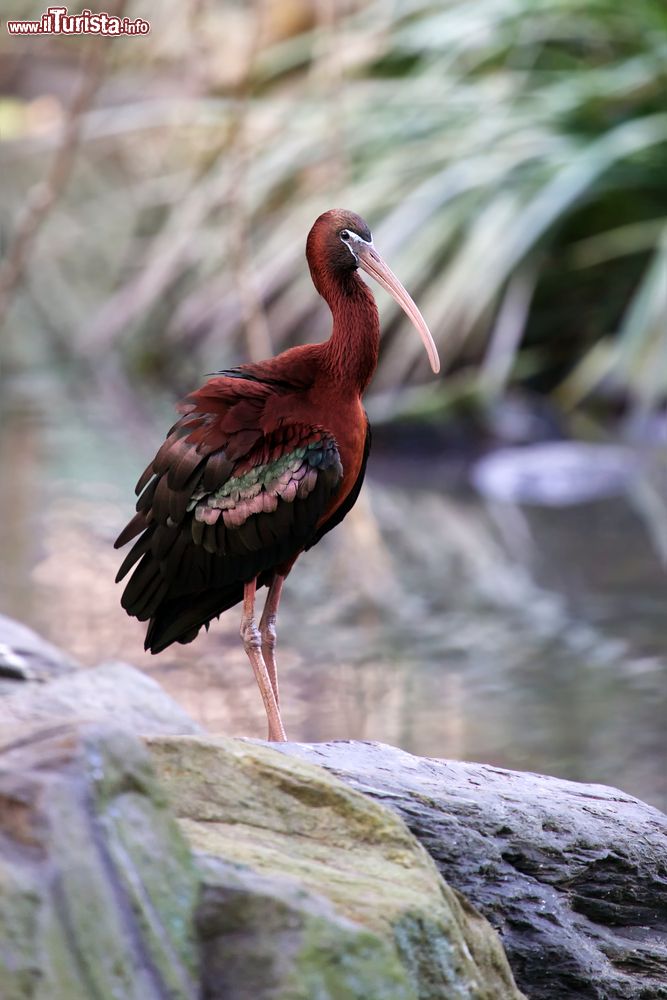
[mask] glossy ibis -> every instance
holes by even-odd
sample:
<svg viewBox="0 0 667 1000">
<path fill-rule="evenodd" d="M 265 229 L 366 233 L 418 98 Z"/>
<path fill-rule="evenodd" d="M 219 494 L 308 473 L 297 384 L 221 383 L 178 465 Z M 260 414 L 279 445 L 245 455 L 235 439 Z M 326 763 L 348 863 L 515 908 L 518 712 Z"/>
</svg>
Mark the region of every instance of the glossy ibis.
<svg viewBox="0 0 667 1000">
<path fill-rule="evenodd" d="M 361 398 L 377 366 L 380 333 L 378 311 L 371 291 L 358 272 L 361 267 L 398 301 L 420 334 L 434 372 L 440 370 L 436 346 L 416 305 L 376 250 L 365 220 L 350 211 L 331 210 L 318 217 L 308 236 L 306 254 L 314 286 L 330 307 L 334 325 L 328 342 L 294 347 L 271 359 L 219 372 L 179 405 L 180 417 L 137 484 L 137 512 L 115 542 L 117 548 L 139 535 L 117 574 L 117 582 L 135 567 L 122 595 L 122 605 L 129 614 L 149 622 L 144 647 L 156 654 L 174 642 L 188 643 L 218 615 L 242 601 L 241 636 L 265 705 L 271 741 L 286 739 L 280 713 L 275 652 L 277 611 L 284 580 L 299 555 L 340 522 L 354 504 L 361 488 L 370 445 L 370 429 Z M 255 618 L 256 588 L 266 586 L 268 593 L 259 626 Z"/>
</svg>

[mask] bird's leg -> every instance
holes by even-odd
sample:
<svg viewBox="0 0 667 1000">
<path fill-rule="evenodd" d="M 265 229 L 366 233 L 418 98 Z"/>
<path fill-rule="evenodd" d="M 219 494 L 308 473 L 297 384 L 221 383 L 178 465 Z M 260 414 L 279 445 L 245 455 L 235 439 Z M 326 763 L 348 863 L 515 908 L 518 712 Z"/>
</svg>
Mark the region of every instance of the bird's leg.
<svg viewBox="0 0 667 1000">
<path fill-rule="evenodd" d="M 251 663 L 264 704 L 269 726 L 268 739 L 272 741 L 286 741 L 286 736 L 270 677 L 262 653 L 262 641 L 260 632 L 255 621 L 254 608 L 256 589 L 256 579 L 244 585 L 243 613 L 241 622 L 240 633 L 246 653 Z"/>
<path fill-rule="evenodd" d="M 275 650 L 277 637 L 276 622 L 278 606 L 285 577 L 277 573 L 271 582 L 259 626 L 261 637 L 261 645 L 262 653 L 270 679 L 277 705 L 280 706 Z"/>
</svg>

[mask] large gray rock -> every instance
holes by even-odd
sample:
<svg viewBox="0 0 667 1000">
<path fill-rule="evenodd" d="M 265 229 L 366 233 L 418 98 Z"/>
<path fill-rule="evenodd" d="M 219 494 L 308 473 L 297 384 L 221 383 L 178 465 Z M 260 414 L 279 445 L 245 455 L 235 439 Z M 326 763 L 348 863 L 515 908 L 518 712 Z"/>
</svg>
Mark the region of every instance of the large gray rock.
<svg viewBox="0 0 667 1000">
<path fill-rule="evenodd" d="M 4 1000 L 196 1000 L 521 1000 L 495 931 L 444 884 L 430 858 L 398 818 L 319 769 L 245 742 L 186 737 L 154 737 L 151 742 L 152 761 L 135 735 L 108 725 L 89 723 L 35 731 L 0 750 L 0 997 Z"/>
<path fill-rule="evenodd" d="M 397 816 L 318 768 L 247 741 L 193 737 L 154 737 L 148 741 L 155 765 L 188 841 L 199 852 L 239 864 L 269 879 L 281 878 L 283 887 L 255 888 L 267 898 L 262 906 L 248 897 L 248 881 L 233 921 L 223 919 L 217 924 L 224 937 L 214 947 L 230 961 L 237 946 L 249 960 L 235 963 L 239 976 L 248 967 L 255 978 L 242 978 L 230 997 L 258 1000 L 404 1000 L 516 1000 L 520 998 L 498 939 L 487 922 L 444 883 L 428 855 Z M 229 882 L 219 900 L 231 905 Z M 259 955 L 265 978 L 253 972 Z M 293 956 L 286 969 L 281 959 L 285 954 Z M 224 990 L 209 996 L 228 998 Z M 260 914 L 266 909 L 267 927 Z"/>
<path fill-rule="evenodd" d="M 325 744 L 285 744 L 277 748 L 288 754 L 320 765 L 400 815 L 437 864 L 446 881 L 465 895 L 499 931 L 517 982 L 532 1000 L 657 1000 L 667 997 L 667 816 L 618 790 L 477 764 L 419 758 L 382 744 L 339 741 Z"/>
</svg>

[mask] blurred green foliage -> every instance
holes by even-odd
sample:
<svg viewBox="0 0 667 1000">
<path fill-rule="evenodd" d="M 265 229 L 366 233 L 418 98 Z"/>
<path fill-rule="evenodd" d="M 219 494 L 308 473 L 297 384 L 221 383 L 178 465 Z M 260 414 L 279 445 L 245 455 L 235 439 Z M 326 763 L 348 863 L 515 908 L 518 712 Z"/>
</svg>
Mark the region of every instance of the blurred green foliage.
<svg viewBox="0 0 667 1000">
<path fill-rule="evenodd" d="M 328 334 L 328 319 L 309 282 L 303 254 L 306 231 L 319 212 L 335 205 L 352 208 L 370 220 L 377 245 L 419 302 L 443 354 L 445 389 L 495 399 L 512 383 L 551 393 L 568 407 L 593 398 L 606 404 L 657 407 L 667 391 L 667 7 L 663 0 L 476 0 L 316 3 L 291 1 L 248 4 L 167 3 L 157 11 L 135 3 L 126 13 L 151 20 L 151 36 L 108 41 L 109 65 L 95 104 L 85 115 L 82 143 L 71 179 L 36 240 L 27 281 L 15 297 L 11 318 L 14 367 L 54 359 L 103 366 L 110 357 L 132 384 L 186 389 L 202 372 Z M 18 211 L 52 155 L 70 88 L 86 38 L 30 41 L 30 65 L 3 79 L 6 98 L 0 109 L 6 139 L 0 161 L 0 234 L 6 250 Z M 384 296 L 381 302 L 386 333 L 376 389 L 428 377 L 419 342 Z M 3 38 L 1 54 L 19 58 L 22 41 Z"/>
</svg>

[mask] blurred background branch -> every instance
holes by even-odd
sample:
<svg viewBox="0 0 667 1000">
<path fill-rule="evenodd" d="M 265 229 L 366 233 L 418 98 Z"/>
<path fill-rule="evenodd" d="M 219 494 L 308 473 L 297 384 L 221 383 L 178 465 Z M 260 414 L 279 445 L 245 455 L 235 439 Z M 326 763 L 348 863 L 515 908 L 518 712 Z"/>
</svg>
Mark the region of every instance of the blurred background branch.
<svg viewBox="0 0 667 1000">
<path fill-rule="evenodd" d="M 13 295 L 22 281 L 29 259 L 31 248 L 38 235 L 40 229 L 68 181 L 74 165 L 80 142 L 83 116 L 91 105 L 102 79 L 108 46 L 105 39 L 98 36 L 88 42 L 82 66 L 82 81 L 64 120 L 62 135 L 49 168 L 43 180 L 37 181 L 28 192 L 7 251 L 0 262 L 0 329 L 3 325 Z M 110 13 L 120 17 L 125 6 L 125 0 L 119 0 L 111 8 Z"/>
</svg>

